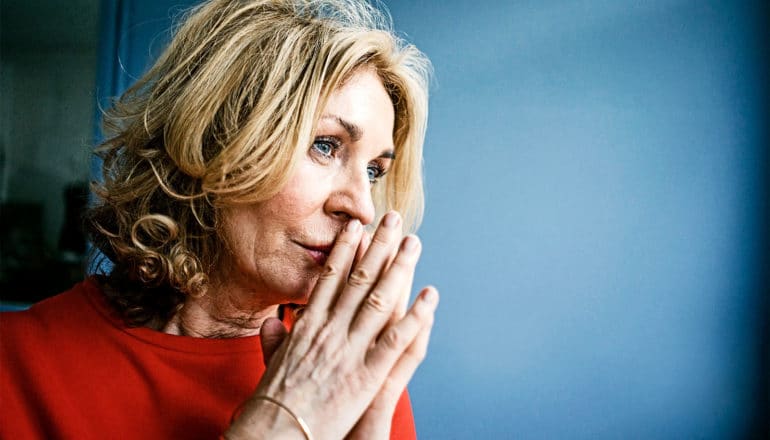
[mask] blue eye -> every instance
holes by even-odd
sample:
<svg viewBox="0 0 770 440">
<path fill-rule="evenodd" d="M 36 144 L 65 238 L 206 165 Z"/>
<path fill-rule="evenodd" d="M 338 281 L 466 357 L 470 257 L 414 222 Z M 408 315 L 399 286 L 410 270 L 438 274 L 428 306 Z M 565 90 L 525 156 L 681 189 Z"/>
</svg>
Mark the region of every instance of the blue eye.
<svg viewBox="0 0 770 440">
<path fill-rule="evenodd" d="M 378 179 L 382 177 L 385 173 L 383 169 L 379 164 L 373 164 L 367 167 L 367 173 L 369 180 L 372 184 L 376 183 Z"/>
<path fill-rule="evenodd" d="M 320 154 L 325 157 L 330 157 L 333 155 L 334 151 L 337 147 L 332 141 L 326 140 L 317 140 L 313 142 L 313 143 L 311 148 Z"/>
</svg>

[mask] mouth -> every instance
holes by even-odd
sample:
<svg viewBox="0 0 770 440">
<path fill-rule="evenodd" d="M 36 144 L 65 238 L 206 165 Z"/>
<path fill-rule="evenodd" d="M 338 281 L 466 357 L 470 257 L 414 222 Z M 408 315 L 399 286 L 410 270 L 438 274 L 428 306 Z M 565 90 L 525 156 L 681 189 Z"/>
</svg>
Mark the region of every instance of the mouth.
<svg viewBox="0 0 770 440">
<path fill-rule="evenodd" d="M 315 244 L 311 245 L 309 244 L 297 243 L 300 247 L 304 248 L 312 259 L 320 266 L 324 265 L 333 247 L 333 243 L 323 244 Z"/>
</svg>

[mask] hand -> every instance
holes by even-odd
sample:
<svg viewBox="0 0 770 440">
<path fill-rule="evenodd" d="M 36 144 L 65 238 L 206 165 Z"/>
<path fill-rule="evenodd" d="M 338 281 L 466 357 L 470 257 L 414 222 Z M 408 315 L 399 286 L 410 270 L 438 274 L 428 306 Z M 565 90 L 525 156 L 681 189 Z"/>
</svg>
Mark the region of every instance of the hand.
<svg viewBox="0 0 770 440">
<path fill-rule="evenodd" d="M 408 383 L 417 367 L 425 357 L 432 323 L 432 319 L 430 324 L 423 328 L 389 375 L 380 391 L 346 438 L 348 440 L 363 440 L 386 439 L 390 438 L 390 432 L 396 407 L 405 390 Z M 390 319 L 391 324 L 403 318 L 406 313 L 412 286 L 413 277 L 411 276 L 404 280 L 402 293 Z M 371 234 L 366 232 L 358 248 L 357 261 L 366 251 L 371 241 Z M 397 249 L 394 249 L 388 261 L 388 268 L 396 255 Z M 420 295 L 427 294 L 421 291 Z"/>
<path fill-rule="evenodd" d="M 416 367 L 425 356 L 430 332 L 430 324 L 422 329 L 418 336 L 391 372 L 377 395 L 351 431 L 345 438 L 349 440 L 365 440 L 386 439 L 390 438 L 390 430 L 396 407 L 401 396 Z M 261 330 L 262 348 L 265 364 L 268 364 L 274 353 L 289 333 L 279 319 L 273 319 L 264 324 Z M 406 312 L 406 304 L 404 304 L 404 311 L 401 315 Z"/>
<path fill-rule="evenodd" d="M 348 440 L 363 440 L 386 439 L 390 438 L 390 431 L 394 413 L 399 400 L 414 372 L 425 356 L 431 329 L 431 325 L 426 325 L 420 332 L 415 340 L 409 347 L 388 376 L 379 392 L 347 437 Z M 288 334 L 287 330 L 279 320 L 275 319 L 265 323 L 261 330 L 262 348 L 265 364 L 269 363 L 272 356 Z M 402 293 L 391 317 L 390 322 L 394 323 L 403 318 L 406 313 L 412 284 L 412 277 L 410 276 L 404 280 Z M 357 251 L 353 266 L 362 258 L 371 242 L 371 234 L 365 231 Z M 396 255 L 397 248 L 394 248 L 388 260 L 387 267 L 389 267 Z"/>
<path fill-rule="evenodd" d="M 413 342 L 406 350 L 390 373 L 378 394 L 346 438 L 350 440 L 363 440 L 386 439 L 390 438 L 390 431 L 395 410 L 399 400 L 414 372 L 425 356 L 433 320 L 422 328 Z M 432 295 L 436 292 L 427 292 L 432 288 L 426 288 L 419 295 Z"/>
<path fill-rule="evenodd" d="M 419 240 L 412 236 L 400 240 L 400 220 L 396 213 L 388 213 L 375 234 L 371 245 L 359 263 L 350 271 L 363 232 L 360 223 L 353 220 L 339 236 L 322 275 L 315 286 L 309 305 L 288 336 L 281 335 L 280 323 L 270 319 L 263 325 L 265 349 L 274 352 L 255 394 L 269 396 L 284 404 L 305 421 L 316 438 L 325 439 L 343 438 L 359 422 L 362 429 L 380 426 L 390 406 L 396 388 L 400 394 L 422 357 L 429 335 L 438 296 L 433 288 L 424 289 L 411 309 L 395 322 L 389 322 L 404 291 L 404 284 L 410 284 L 419 252 Z M 301 438 L 302 434 L 287 415 L 277 416 L 278 410 L 265 400 L 252 399 L 245 405 L 242 413 L 228 432 L 229 437 L 260 438 L 282 432 L 289 438 Z M 401 244 L 392 264 L 387 264 L 399 240 Z"/>
</svg>

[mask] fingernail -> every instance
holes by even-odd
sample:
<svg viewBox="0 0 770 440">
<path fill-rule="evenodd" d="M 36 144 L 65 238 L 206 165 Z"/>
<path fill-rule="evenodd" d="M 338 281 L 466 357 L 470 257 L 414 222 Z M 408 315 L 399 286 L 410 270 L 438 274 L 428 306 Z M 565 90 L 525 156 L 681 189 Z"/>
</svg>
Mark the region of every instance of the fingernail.
<svg viewBox="0 0 770 440">
<path fill-rule="evenodd" d="M 437 293 L 434 289 L 430 288 L 428 288 L 423 291 L 421 298 L 427 303 L 432 304 L 436 302 L 437 298 Z"/>
<path fill-rule="evenodd" d="M 351 219 L 346 226 L 346 231 L 349 232 L 357 232 L 361 226 L 360 220 L 356 219 Z"/>
<path fill-rule="evenodd" d="M 417 248 L 419 241 L 415 236 L 410 235 L 406 237 L 405 237 L 402 244 L 402 250 L 403 250 L 410 253 L 412 252 Z"/>
<path fill-rule="evenodd" d="M 384 218 L 383 223 L 386 227 L 391 227 L 389 228 L 395 227 L 398 223 L 398 221 L 399 217 L 397 213 L 393 211 L 391 211 L 386 214 Z"/>
</svg>

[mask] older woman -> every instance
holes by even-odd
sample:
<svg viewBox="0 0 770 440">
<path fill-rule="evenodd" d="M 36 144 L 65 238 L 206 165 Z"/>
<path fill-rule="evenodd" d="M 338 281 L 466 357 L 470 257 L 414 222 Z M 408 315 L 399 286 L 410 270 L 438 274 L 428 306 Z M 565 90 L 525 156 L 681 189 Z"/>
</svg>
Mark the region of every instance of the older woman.
<svg viewBox="0 0 770 440">
<path fill-rule="evenodd" d="M 427 114 L 427 61 L 418 50 L 395 37 L 380 13 L 366 4 L 353 1 L 214 0 L 192 10 L 155 66 L 119 100 L 105 118 L 112 135 L 98 150 L 103 160 L 103 182 L 94 187 L 98 201 L 87 215 L 93 243 L 113 262 L 112 269 L 26 311 L 2 315 L 0 359 L 1 438 L 320 438 L 414 438 L 414 427 L 405 386 L 425 354 L 438 296 L 434 288 L 424 288 L 408 311 L 406 305 L 420 248 L 417 237 L 402 234 L 418 225 L 422 209 L 421 152 Z"/>
</svg>

